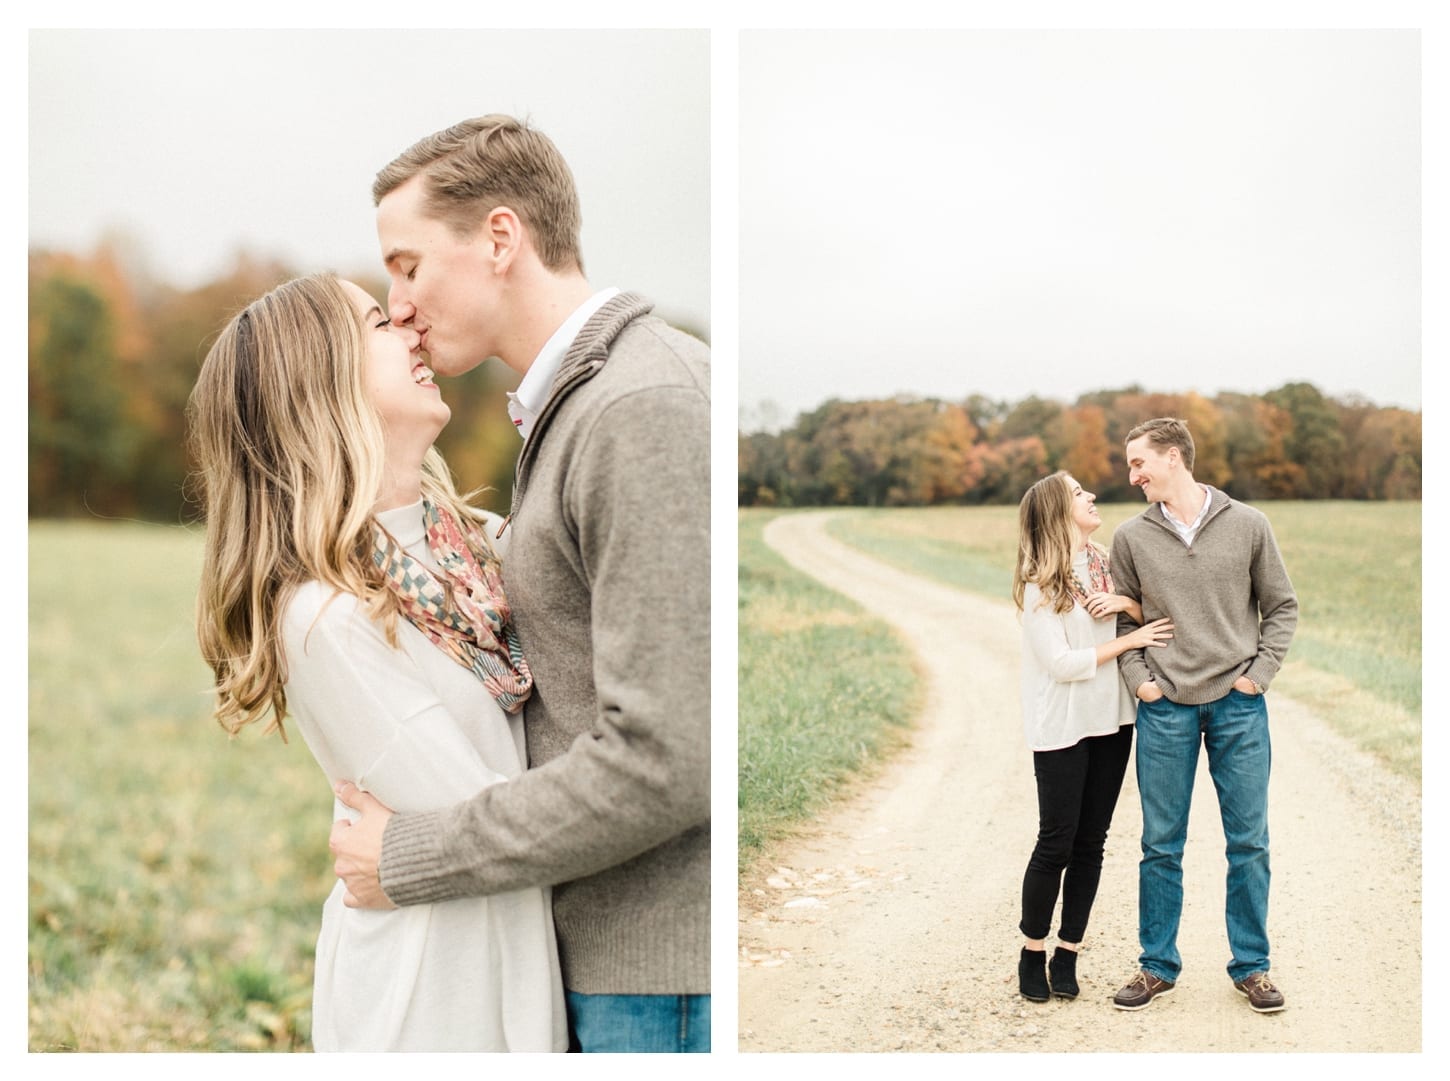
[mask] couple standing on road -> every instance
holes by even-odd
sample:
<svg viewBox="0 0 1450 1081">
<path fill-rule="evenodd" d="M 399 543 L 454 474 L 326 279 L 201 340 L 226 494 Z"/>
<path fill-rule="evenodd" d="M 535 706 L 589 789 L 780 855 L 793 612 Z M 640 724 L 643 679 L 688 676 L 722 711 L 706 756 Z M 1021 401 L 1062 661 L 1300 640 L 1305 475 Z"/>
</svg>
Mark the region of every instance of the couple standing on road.
<svg viewBox="0 0 1450 1081">
<path fill-rule="evenodd" d="M 1125 439 L 1130 483 L 1142 489 L 1150 508 L 1116 529 L 1110 554 L 1090 539 L 1100 523 L 1094 497 L 1064 471 L 1045 477 L 1021 501 L 1014 595 L 1023 623 L 1022 703 L 1027 742 L 1033 751 L 1040 817 L 1039 836 L 1023 880 L 1019 990 L 1031 1001 L 1077 997 L 1076 959 L 1100 878 L 1105 840 L 1127 765 L 1136 713 L 1136 767 L 1143 819 L 1139 888 L 1139 971 L 1113 998 L 1115 1008 L 1137 1011 L 1174 988 L 1182 966 L 1176 942 L 1183 902 L 1182 860 L 1201 741 L 1218 795 L 1228 858 L 1226 914 L 1232 984 L 1258 1013 L 1283 1010 L 1285 998 L 1270 979 L 1267 915 L 1270 874 L 1267 819 L 1270 741 L 1264 692 L 1286 656 L 1298 619 L 1298 603 L 1265 515 L 1193 479 L 1194 443 L 1184 421 L 1162 417 L 1136 426 Z M 1060 890 L 1063 901 L 1057 948 L 1048 962 L 1045 942 Z"/>
</svg>

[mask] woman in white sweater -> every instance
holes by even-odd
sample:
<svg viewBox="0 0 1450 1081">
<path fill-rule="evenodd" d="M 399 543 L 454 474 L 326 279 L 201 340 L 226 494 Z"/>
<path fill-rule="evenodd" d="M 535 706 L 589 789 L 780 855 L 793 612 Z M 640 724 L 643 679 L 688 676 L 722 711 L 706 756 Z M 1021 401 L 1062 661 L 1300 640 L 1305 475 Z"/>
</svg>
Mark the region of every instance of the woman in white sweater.
<svg viewBox="0 0 1450 1081">
<path fill-rule="evenodd" d="M 1130 755 L 1134 705 L 1119 676 L 1116 658 L 1126 650 L 1168 644 L 1173 626 L 1164 618 L 1115 637 L 1117 612 L 1125 612 L 1141 624 L 1141 608 L 1129 598 L 1114 594 L 1106 550 L 1089 539 L 1101 523 L 1094 496 L 1061 470 L 1037 482 L 1024 496 L 1019 507 L 1019 548 L 1012 593 L 1023 620 L 1021 691 L 1025 738 L 1033 754 L 1039 806 L 1039 835 L 1023 880 L 1021 930 L 1026 940 L 1018 964 L 1020 994 L 1032 1001 L 1046 1002 L 1052 994 L 1068 999 L 1077 997 L 1076 960 L 1098 886 L 1105 840 Z M 1045 944 L 1060 889 L 1063 904 L 1057 947 L 1048 965 Z"/>
<path fill-rule="evenodd" d="M 391 327 L 376 301 L 354 285 L 322 274 L 288 282 L 248 305 L 225 328 L 206 358 L 189 404 L 192 448 L 202 473 L 207 534 L 198 605 L 198 640 L 216 678 L 217 718 L 230 734 L 270 715 L 269 731 L 294 720 L 331 786 L 347 779 L 400 811 L 443 809 L 524 770 L 520 707 L 533 689 L 501 586 L 501 562 L 482 519 L 456 492 L 433 443 L 450 417 L 411 330 Z M 347 907 L 340 882 L 325 903 L 316 954 L 312 1038 L 316 1050 L 562 1051 L 568 1042 L 548 889 L 536 889 L 379 912 Z"/>
</svg>

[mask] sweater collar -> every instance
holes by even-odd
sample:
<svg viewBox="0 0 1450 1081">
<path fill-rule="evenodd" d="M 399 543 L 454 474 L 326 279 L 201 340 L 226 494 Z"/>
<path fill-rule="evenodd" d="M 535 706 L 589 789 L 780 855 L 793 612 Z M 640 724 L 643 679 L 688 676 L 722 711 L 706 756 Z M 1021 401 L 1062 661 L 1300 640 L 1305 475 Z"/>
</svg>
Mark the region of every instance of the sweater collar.
<svg viewBox="0 0 1450 1081">
<path fill-rule="evenodd" d="M 1196 529 L 1201 530 L 1205 524 L 1223 511 L 1233 501 L 1225 493 L 1211 485 L 1203 484 L 1208 493 L 1205 505 L 1200 514 Z M 1143 516 L 1170 530 L 1177 532 L 1172 522 L 1165 513 L 1162 504 L 1155 502 L 1145 509 Z"/>
<path fill-rule="evenodd" d="M 614 341 L 630 322 L 652 311 L 653 303 L 638 294 L 627 292 L 616 292 L 589 316 L 569 347 L 559 365 L 550 390 L 550 397 L 582 371 L 591 368 L 596 369 L 603 364 Z"/>
<path fill-rule="evenodd" d="M 527 438 L 533 422 L 546 402 L 558 372 L 570 347 L 590 318 L 605 304 L 620 293 L 619 289 L 611 287 L 595 293 L 571 313 L 548 340 L 525 374 L 516 391 L 508 393 L 509 413 L 522 437 Z"/>
<path fill-rule="evenodd" d="M 654 304 L 638 294 L 621 291 L 610 297 L 588 318 L 568 349 L 555 375 L 549 392 L 515 465 L 515 483 L 510 505 L 510 519 L 521 501 L 528 473 L 540 441 L 539 431 L 546 427 L 566 392 L 576 384 L 593 377 L 608 359 L 610 347 L 629 324 L 652 310 Z"/>
</svg>

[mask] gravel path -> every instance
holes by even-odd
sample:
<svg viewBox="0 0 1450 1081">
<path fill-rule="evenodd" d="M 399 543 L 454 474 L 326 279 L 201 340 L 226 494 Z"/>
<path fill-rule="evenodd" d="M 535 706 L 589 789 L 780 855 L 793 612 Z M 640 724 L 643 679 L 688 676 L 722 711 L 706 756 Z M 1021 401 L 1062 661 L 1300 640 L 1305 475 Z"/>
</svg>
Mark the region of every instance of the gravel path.
<svg viewBox="0 0 1450 1081">
<path fill-rule="evenodd" d="M 1136 884 L 1140 814 L 1131 766 L 1109 839 L 1102 884 L 1079 965 L 1080 999 L 1029 1004 L 1016 991 L 1020 882 L 1037 830 L 1031 757 L 1022 744 L 1017 685 L 1019 630 L 1013 608 L 888 568 L 826 536 L 827 513 L 778 517 L 766 528 L 765 541 L 799 569 L 892 621 L 914 648 L 929 690 L 913 744 L 851 798 L 742 880 L 739 898 L 739 1051 L 1402 1051 L 1421 1050 L 1420 800 L 1417 791 L 1347 743 L 1296 702 L 1270 692 L 1275 756 L 1270 801 L 1274 879 L 1269 913 L 1274 975 L 1289 1008 L 1272 1016 L 1254 1014 L 1226 977 L 1222 835 L 1211 781 L 1201 764 L 1185 862 L 1185 906 L 1179 942 L 1185 969 L 1173 994 L 1136 1013 L 1112 1009 L 1110 997 L 1136 969 Z"/>
</svg>

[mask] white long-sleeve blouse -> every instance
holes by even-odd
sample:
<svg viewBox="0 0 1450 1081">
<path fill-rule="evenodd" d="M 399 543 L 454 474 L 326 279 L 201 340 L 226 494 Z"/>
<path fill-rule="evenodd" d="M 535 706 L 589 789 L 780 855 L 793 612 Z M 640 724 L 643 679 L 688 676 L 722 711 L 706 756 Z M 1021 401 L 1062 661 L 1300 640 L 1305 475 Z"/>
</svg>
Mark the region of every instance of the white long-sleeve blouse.
<svg viewBox="0 0 1450 1081">
<path fill-rule="evenodd" d="M 1021 695 L 1024 731 L 1028 747 L 1036 752 L 1069 748 L 1084 738 L 1114 733 L 1121 725 L 1133 723 L 1136 709 L 1122 682 L 1116 662 L 1096 664 L 1096 648 L 1116 638 L 1116 614 L 1097 621 L 1077 602 L 1069 612 L 1061 614 L 1042 604 L 1043 596 L 1036 584 L 1026 584 L 1022 617 L 1023 642 L 1021 670 Z M 1080 581 L 1087 581 L 1085 551 L 1074 560 Z"/>
<path fill-rule="evenodd" d="M 348 909 L 340 881 L 324 905 L 314 978 L 313 1045 L 318 1050 L 563 1051 L 567 1036 L 549 890 L 536 888 L 383 911 Z M 330 783 L 347 778 L 400 813 L 447 808 L 523 771 L 525 756 L 520 716 L 507 716 L 474 675 L 455 662 L 402 617 L 397 626 L 400 649 L 392 647 L 357 599 L 312 582 L 299 589 L 288 605 L 282 628 L 288 671 L 287 708 Z M 378 518 L 403 547 L 434 570 L 437 566 L 425 544 L 421 503 L 383 513 Z M 334 816 L 355 814 L 337 802 Z"/>
</svg>

